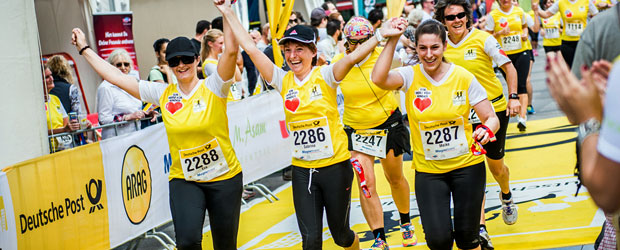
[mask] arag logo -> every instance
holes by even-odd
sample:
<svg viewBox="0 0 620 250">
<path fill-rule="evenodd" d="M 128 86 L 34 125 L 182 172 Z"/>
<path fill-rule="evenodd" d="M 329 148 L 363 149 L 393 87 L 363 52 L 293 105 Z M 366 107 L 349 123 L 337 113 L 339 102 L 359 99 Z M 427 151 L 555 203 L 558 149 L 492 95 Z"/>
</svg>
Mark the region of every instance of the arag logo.
<svg viewBox="0 0 620 250">
<path fill-rule="evenodd" d="M 122 172 L 121 187 L 123 198 L 123 202 L 126 214 L 131 223 L 136 224 L 140 224 L 146 216 L 150 207 L 152 192 L 151 183 L 152 185 L 151 173 L 148 161 L 143 150 L 139 147 L 133 144 L 126 152 L 123 161 Z"/>
</svg>

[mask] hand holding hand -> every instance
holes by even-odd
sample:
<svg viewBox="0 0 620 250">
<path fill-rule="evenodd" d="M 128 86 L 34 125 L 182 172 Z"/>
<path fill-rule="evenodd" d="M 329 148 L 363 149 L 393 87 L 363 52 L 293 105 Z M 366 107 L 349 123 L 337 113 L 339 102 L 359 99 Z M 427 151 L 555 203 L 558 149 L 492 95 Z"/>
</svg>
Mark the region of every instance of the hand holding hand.
<svg viewBox="0 0 620 250">
<path fill-rule="evenodd" d="M 233 0 L 213 0 L 214 4 L 219 11 L 222 12 L 225 10 L 230 9 L 231 7 L 231 1 Z"/>
<path fill-rule="evenodd" d="M 402 35 L 405 31 L 407 26 L 407 20 L 403 18 L 392 18 L 386 22 L 380 29 L 380 32 L 383 37 L 391 37 L 398 36 Z"/>
</svg>

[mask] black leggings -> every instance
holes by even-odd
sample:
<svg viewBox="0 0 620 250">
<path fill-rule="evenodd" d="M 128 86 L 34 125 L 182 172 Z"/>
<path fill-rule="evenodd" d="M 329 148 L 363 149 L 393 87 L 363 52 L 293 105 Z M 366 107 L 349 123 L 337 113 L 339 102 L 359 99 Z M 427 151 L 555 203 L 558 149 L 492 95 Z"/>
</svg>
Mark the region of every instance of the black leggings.
<svg viewBox="0 0 620 250">
<path fill-rule="evenodd" d="M 568 65 L 570 69 L 571 68 L 574 57 L 575 51 L 579 41 L 566 41 L 562 40 L 562 44 L 561 45 L 560 50 L 565 61 Z"/>
<path fill-rule="evenodd" d="M 342 247 L 350 247 L 354 242 L 355 238 L 355 234 L 350 228 L 349 224 L 351 193 L 351 189 L 353 178 L 352 164 L 347 160 L 330 166 L 315 169 L 311 169 L 293 166 L 292 177 L 292 184 L 294 204 L 298 225 L 302 236 L 303 244 L 303 249 L 322 249 L 323 219 L 323 210 L 325 209 L 329 230 L 336 244 Z"/>
<path fill-rule="evenodd" d="M 479 245 L 479 226 L 482 202 L 484 196 L 486 173 L 484 162 L 441 174 L 415 172 L 415 184 L 416 196 L 426 240 L 430 249 L 451 250 L 455 240 L 459 249 L 473 249 Z M 452 224 L 450 205 L 451 195 L 454 203 L 454 228 Z"/>
<path fill-rule="evenodd" d="M 214 249 L 222 250 L 237 249 L 237 238 L 243 185 L 241 172 L 232 178 L 223 181 L 201 183 L 188 181 L 181 179 L 173 179 L 169 182 L 170 196 L 170 205 L 176 237 L 177 249 L 181 250 L 186 249 L 201 249 L 203 223 L 205 215 L 205 208 L 208 212 L 213 242 Z"/>
<path fill-rule="evenodd" d="M 527 79 L 529 72 L 531 62 L 531 58 L 526 50 L 515 54 L 508 55 L 509 58 L 514 66 L 516 70 L 518 79 L 517 86 L 517 94 L 526 94 L 527 92 L 526 83 L 527 85 Z M 506 78 L 505 71 L 504 73 L 502 69 L 502 75 Z"/>
</svg>

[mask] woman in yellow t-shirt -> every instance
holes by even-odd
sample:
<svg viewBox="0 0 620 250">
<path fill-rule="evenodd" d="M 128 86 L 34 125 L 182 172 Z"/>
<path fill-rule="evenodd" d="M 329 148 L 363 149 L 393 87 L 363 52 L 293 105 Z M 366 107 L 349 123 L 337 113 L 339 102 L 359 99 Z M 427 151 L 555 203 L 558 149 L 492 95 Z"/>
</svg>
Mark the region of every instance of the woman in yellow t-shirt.
<svg viewBox="0 0 620 250">
<path fill-rule="evenodd" d="M 179 249 L 201 249 L 203 223 L 206 209 L 209 216 L 214 249 L 236 249 L 243 184 L 240 164 L 233 149 L 229 136 L 226 109 L 226 98 L 233 78 L 238 46 L 234 39 L 225 39 L 226 47 L 219 60 L 217 72 L 203 80 L 198 79 L 196 71 L 198 63 L 198 56 L 191 41 L 185 37 L 178 37 L 170 41 L 167 47 L 166 59 L 178 82 L 169 84 L 143 81 L 137 81 L 134 77 L 124 74 L 98 56 L 96 52 L 89 47 L 83 32 L 77 28 L 73 30 L 72 42 L 80 53 L 102 78 L 119 87 L 135 97 L 161 107 L 172 159 L 169 176 L 170 206 L 176 237 L 176 244 Z M 226 23 L 223 30 L 227 37 L 233 36 Z"/>
<path fill-rule="evenodd" d="M 240 23 L 227 0 L 216 0 L 217 8 L 227 20 L 241 46 L 255 64 L 263 79 L 279 92 L 284 102 L 285 119 L 293 141 L 292 178 L 293 200 L 304 249 L 322 249 L 322 219 L 324 209 L 326 215 L 330 232 L 336 244 L 346 249 L 359 249 L 359 238 L 350 228 L 349 219 L 351 187 L 353 179 L 353 172 L 350 160 L 351 156 L 347 148 L 347 137 L 337 109 L 336 90 L 338 84 L 347 74 L 352 67 L 368 55 L 379 43 L 383 35 L 388 36 L 399 35 L 399 30 L 405 28 L 406 22 L 401 19 L 395 19 L 387 24 L 370 40 L 332 65 L 316 66 L 317 60 L 316 36 L 311 27 L 299 25 L 287 29 L 279 42 L 284 51 L 284 57 L 291 70 L 285 71 L 275 64 L 259 49 Z"/>
<path fill-rule="evenodd" d="M 66 111 L 62 105 L 60 100 L 57 96 L 49 94 L 54 87 L 54 80 L 51 71 L 47 65 L 44 65 L 44 94 L 46 117 L 47 121 L 48 135 L 52 135 L 67 132 L 71 132 L 79 129 L 79 122 L 75 120 L 70 121 Z M 59 144 L 71 144 L 72 136 L 60 136 L 58 137 L 50 138 L 50 151 L 53 152 L 64 149 Z"/>
<path fill-rule="evenodd" d="M 219 55 L 223 52 L 224 44 L 224 33 L 218 29 L 210 29 L 204 36 L 202 40 L 200 56 L 204 59 L 202 69 L 203 77 L 205 78 L 217 72 L 218 62 Z M 241 74 L 237 67 L 235 69 L 235 82 L 231 85 L 227 101 L 237 101 L 243 99 L 244 92 L 240 83 L 241 79 Z"/>
<path fill-rule="evenodd" d="M 377 192 L 374 168 L 375 159 L 379 158 L 392 192 L 392 197 L 400 215 L 400 228 L 403 246 L 412 246 L 418 243 L 410 219 L 410 189 L 402 169 L 404 152 L 410 153 L 410 140 L 394 91 L 380 89 L 370 81 L 370 73 L 383 48 L 377 47 L 362 61 L 353 68 L 340 83 L 340 87 L 344 96 L 344 109 L 343 120 L 348 138 L 348 149 L 351 153 L 351 157 L 358 160 L 363 170 L 367 190 L 360 189 L 360 201 L 363 213 L 375 239 L 374 245 L 379 245 L 386 241 L 381 201 Z M 352 53 L 366 41 L 372 37 L 374 32 L 372 24 L 363 17 L 352 17 L 344 28 L 346 53 L 337 54 L 332 60 L 333 64 L 348 54 Z M 358 184 L 363 182 L 358 174 Z"/>
<path fill-rule="evenodd" d="M 509 169 L 504 163 L 506 133 L 510 117 L 518 114 L 521 107 L 517 96 L 517 73 L 512 63 L 495 38 L 487 32 L 472 28 L 470 5 L 468 0 L 440 0 L 436 6 L 435 19 L 441 21 L 446 27 L 448 32 L 447 49 L 443 56 L 449 61 L 466 69 L 474 75 L 487 92 L 487 98 L 492 104 L 499 121 L 500 127 L 496 135 L 497 141 L 487 143 L 484 147 L 487 152 L 486 159 L 491 173 L 500 186 L 502 199 L 502 217 L 506 224 L 514 224 L 517 219 L 517 206 L 512 200 L 509 182 Z M 507 102 L 503 94 L 504 90 L 502 84 L 495 74 L 493 65 L 498 65 L 506 74 L 509 97 Z M 485 218 L 481 216 L 480 227 L 480 234 L 483 245 L 492 246 L 485 224 Z M 470 119 L 474 128 L 481 123 L 472 109 Z M 484 201 L 481 209 L 484 210 Z"/>
<path fill-rule="evenodd" d="M 485 90 L 472 74 L 462 67 L 446 62 L 443 56 L 447 46 L 445 26 L 433 19 L 420 24 L 415 33 L 416 49 L 420 57 L 421 64 L 403 67 L 390 71 L 389 67 L 398 39 L 390 38 L 375 65 L 372 74 L 372 81 L 383 89 L 390 90 L 400 89 L 406 96 L 406 106 L 410 123 L 413 152 L 412 164 L 415 169 L 415 182 L 416 198 L 428 247 L 432 249 L 452 249 L 454 240 L 460 249 L 475 249 L 479 247 L 478 234 L 481 208 L 486 180 L 486 171 L 482 152 L 476 150 L 478 143 L 485 144 L 494 137 L 493 133 L 499 129 L 499 121 L 494 112 Z M 474 132 L 469 121 L 469 114 L 472 106 L 482 123 Z M 454 225 L 453 227 L 450 205 L 452 199 L 454 206 Z"/>
<path fill-rule="evenodd" d="M 532 9 L 538 13 L 541 18 L 549 18 L 558 13 L 560 14 L 562 20 L 561 45 L 560 50 L 567 64 L 571 67 L 573 60 L 575 51 L 581 35 L 587 26 L 588 18 L 596 15 L 598 11 L 594 1 L 584 0 L 558 0 L 545 10 L 541 10 L 536 2 L 532 2 Z"/>
<path fill-rule="evenodd" d="M 541 34 L 543 38 L 543 46 L 547 54 L 551 52 L 555 52 L 559 51 L 562 43 L 561 37 L 562 31 L 562 25 L 561 14 L 557 13 L 550 17 L 542 19 L 541 27 L 542 29 Z M 555 0 L 541 0 L 540 3 L 540 7 L 542 10 L 546 10 L 550 8 L 554 4 Z"/>
<path fill-rule="evenodd" d="M 529 45 L 528 38 L 528 30 L 526 22 L 526 15 L 520 7 L 513 7 L 512 0 L 498 0 L 499 8 L 493 10 L 488 14 L 485 29 L 495 37 L 502 46 L 502 48 L 511 60 L 517 72 L 517 92 L 521 106 L 517 125 L 520 131 L 524 132 L 526 129 L 526 108 L 528 104 L 527 83 L 531 66 L 531 58 L 527 50 Z"/>
</svg>

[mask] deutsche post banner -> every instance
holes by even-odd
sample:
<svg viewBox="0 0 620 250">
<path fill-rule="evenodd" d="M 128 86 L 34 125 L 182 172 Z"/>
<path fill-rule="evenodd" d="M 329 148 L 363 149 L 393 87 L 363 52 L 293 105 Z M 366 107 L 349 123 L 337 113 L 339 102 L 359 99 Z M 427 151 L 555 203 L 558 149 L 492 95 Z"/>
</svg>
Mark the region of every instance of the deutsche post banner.
<svg viewBox="0 0 620 250">
<path fill-rule="evenodd" d="M 78 150 L 69 150 L 23 162 L 10 167 L 4 170 L 10 187 L 10 193 L 14 214 L 17 248 L 22 249 L 109 249 L 108 224 L 108 206 L 106 194 L 106 185 L 103 168 L 101 164 L 101 152 L 98 143 L 82 146 Z M 5 195 L 2 195 L 2 200 L 6 201 Z M 4 193 L 4 184 L 0 189 Z"/>
</svg>

